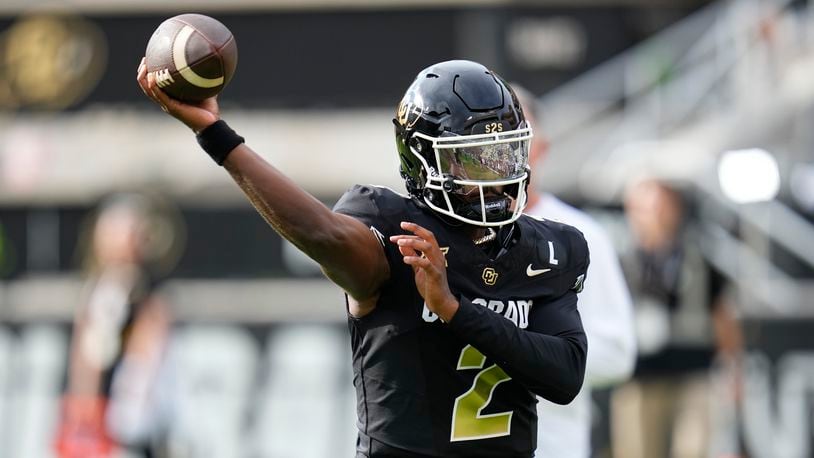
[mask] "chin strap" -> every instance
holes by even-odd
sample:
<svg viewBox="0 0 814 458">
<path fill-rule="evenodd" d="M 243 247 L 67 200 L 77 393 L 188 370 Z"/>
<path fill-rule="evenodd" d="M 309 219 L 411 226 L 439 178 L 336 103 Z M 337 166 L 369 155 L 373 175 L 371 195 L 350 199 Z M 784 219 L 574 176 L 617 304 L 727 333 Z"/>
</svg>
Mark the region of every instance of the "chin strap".
<svg viewBox="0 0 814 458">
<path fill-rule="evenodd" d="M 505 220 L 507 219 L 511 200 L 507 197 L 502 197 L 498 200 L 486 201 L 487 210 L 486 215 L 486 221 L 491 222 Z M 458 199 L 460 203 L 455 210 L 459 215 L 472 220 L 480 221 L 482 217 L 480 202 L 468 202 Z"/>
</svg>

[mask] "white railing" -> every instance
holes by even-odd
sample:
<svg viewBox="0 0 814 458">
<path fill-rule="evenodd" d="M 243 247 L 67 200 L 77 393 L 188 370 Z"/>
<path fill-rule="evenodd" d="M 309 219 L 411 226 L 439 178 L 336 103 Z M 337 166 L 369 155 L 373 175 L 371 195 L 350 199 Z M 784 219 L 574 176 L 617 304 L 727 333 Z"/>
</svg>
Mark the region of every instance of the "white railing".
<svg viewBox="0 0 814 458">
<path fill-rule="evenodd" d="M 814 267 L 814 226 L 778 200 L 760 204 L 760 210 L 732 202 L 722 196 L 713 173 L 717 155 L 727 148 L 744 147 L 744 142 L 767 140 L 801 106 L 814 105 L 814 78 L 797 78 L 792 75 L 809 66 L 797 64 L 801 61 L 812 62 L 813 14 L 809 1 L 771 0 L 735 0 L 715 2 L 624 53 L 540 98 L 546 117 L 546 132 L 551 136 L 552 156 L 561 158 L 556 173 L 578 177 L 570 183 L 581 195 L 611 202 L 619 198 L 623 184 L 640 173 L 665 174 L 665 178 L 678 179 L 695 188 L 702 196 L 735 215 L 749 235 L 737 238 L 707 221 L 706 255 L 736 283 L 743 294 L 769 307 L 762 310 L 771 314 L 801 313 L 811 297 L 814 282 L 794 278 L 772 263 L 771 245 L 783 248 L 809 267 Z M 792 79 L 796 86 L 793 92 L 787 87 Z M 801 81 L 811 87 L 800 90 Z"/>
<path fill-rule="evenodd" d="M 651 133 L 663 135 L 692 116 L 711 107 L 721 110 L 733 106 L 743 94 L 731 94 L 734 90 L 749 84 L 748 80 L 767 76 L 759 61 L 780 33 L 788 32 L 788 19 L 791 12 L 793 0 L 739 0 L 712 3 L 629 50 L 570 81 L 540 99 L 546 111 L 547 130 L 554 140 L 581 132 L 588 122 L 602 117 L 622 113 L 626 125 L 651 125 Z M 795 46 L 808 47 L 808 40 L 793 40 Z"/>
</svg>

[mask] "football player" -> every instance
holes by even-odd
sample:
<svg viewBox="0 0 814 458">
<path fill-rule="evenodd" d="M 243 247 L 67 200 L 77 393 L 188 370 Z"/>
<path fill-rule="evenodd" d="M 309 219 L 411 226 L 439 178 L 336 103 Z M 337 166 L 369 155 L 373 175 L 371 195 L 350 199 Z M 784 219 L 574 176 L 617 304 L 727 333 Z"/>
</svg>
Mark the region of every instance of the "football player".
<svg viewBox="0 0 814 458">
<path fill-rule="evenodd" d="M 244 140 L 220 119 L 215 97 L 193 106 L 171 99 L 159 89 L 141 62 L 137 79 L 146 94 L 195 132 L 200 145 L 218 164 L 223 165 L 272 227 L 322 266 L 324 273 L 345 291 L 358 410 L 358 456 L 472 456 L 533 457 L 536 444 L 536 394 L 555 403 L 569 403 L 580 390 L 584 374 L 587 345 L 576 303 L 588 266 L 588 250 L 582 234 L 570 226 L 523 216 L 529 177 L 528 150 L 532 134 L 516 96 L 506 82 L 484 66 L 470 61 L 443 61 L 420 72 L 400 103 L 394 120 L 400 168 L 409 195 L 374 186 L 353 186 L 331 211 L 245 145 Z"/>
</svg>

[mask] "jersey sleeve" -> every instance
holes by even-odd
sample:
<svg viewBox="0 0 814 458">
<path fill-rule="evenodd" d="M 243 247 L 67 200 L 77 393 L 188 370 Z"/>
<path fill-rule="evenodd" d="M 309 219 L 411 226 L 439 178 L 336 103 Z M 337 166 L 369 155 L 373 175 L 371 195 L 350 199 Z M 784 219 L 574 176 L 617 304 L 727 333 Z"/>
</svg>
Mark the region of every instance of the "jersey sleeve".
<svg viewBox="0 0 814 458">
<path fill-rule="evenodd" d="M 564 233 L 570 249 L 569 283 L 565 285 L 569 290 L 577 293 L 581 293 L 584 287 L 590 262 L 590 254 L 587 242 L 582 232 L 574 227 L 563 225 L 566 229 Z"/>
<path fill-rule="evenodd" d="M 401 233 L 397 228 L 401 220 L 395 205 L 388 204 L 380 189 L 372 186 L 356 185 L 345 193 L 333 207 L 333 211 L 350 216 L 362 222 L 374 233 L 386 255 L 387 261 L 391 268 L 402 265 L 401 256 L 396 245 L 389 242 L 389 236 Z"/>
<path fill-rule="evenodd" d="M 585 284 L 590 259 L 590 255 L 586 238 L 580 230 L 572 226 L 558 222 L 546 220 L 547 221 L 528 227 L 535 232 L 536 244 L 535 265 L 550 265 L 555 272 L 554 279 L 546 278 L 547 286 L 551 291 L 551 296 L 559 297 L 570 291 L 581 293 Z"/>
<path fill-rule="evenodd" d="M 568 404 L 580 391 L 584 377 L 587 352 L 587 343 L 577 306 L 577 293 L 570 291 L 554 301 L 533 305 L 530 313 L 528 329 L 520 329 L 510 321 L 486 308 L 474 304 L 466 298 L 460 298 L 460 307 L 448 325 L 458 337 L 472 345 L 487 357 L 493 360 L 511 376 L 537 395 L 558 404 Z"/>
<path fill-rule="evenodd" d="M 590 259 L 586 240 L 580 231 L 570 226 L 555 224 L 549 226 L 553 231 L 540 236 L 554 238 L 567 248 L 567 260 L 559 275 L 551 280 L 551 294 L 547 300 L 537 298 L 529 313 L 529 326 L 524 329 L 518 328 L 515 324 L 485 307 L 478 306 L 465 297 L 461 297 L 459 309 L 448 324 L 455 334 L 494 361 L 510 375 L 534 393 L 554 403 L 563 404 L 569 403 L 579 393 L 584 379 L 587 355 L 587 340 L 577 306 L 578 293 L 582 291 Z M 547 252 L 543 259 L 549 259 Z"/>
</svg>

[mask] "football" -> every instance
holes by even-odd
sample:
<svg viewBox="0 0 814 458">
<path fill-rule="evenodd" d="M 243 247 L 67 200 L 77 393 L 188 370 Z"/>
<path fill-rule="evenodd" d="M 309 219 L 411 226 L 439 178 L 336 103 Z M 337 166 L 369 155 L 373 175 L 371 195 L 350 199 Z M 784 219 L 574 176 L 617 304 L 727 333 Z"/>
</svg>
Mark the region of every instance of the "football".
<svg viewBox="0 0 814 458">
<path fill-rule="evenodd" d="M 237 62 L 237 47 L 235 39 L 230 30 L 216 19 L 200 14 L 183 14 L 168 19 L 161 23 L 150 38 L 145 52 L 147 71 L 155 76 L 157 85 L 171 97 L 187 102 L 197 102 L 219 94 L 231 79 L 235 71 Z"/>
</svg>

